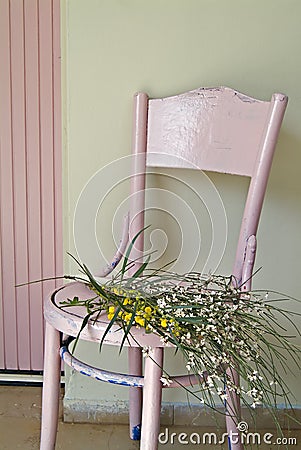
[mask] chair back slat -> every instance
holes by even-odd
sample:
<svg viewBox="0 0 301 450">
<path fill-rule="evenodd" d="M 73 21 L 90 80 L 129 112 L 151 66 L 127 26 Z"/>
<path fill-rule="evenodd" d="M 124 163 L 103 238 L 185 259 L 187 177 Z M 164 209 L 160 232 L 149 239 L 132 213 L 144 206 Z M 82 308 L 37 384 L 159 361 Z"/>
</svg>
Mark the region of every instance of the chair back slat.
<svg viewBox="0 0 301 450">
<path fill-rule="evenodd" d="M 186 93 L 171 97 L 149 100 L 148 112 L 147 165 L 149 166 L 190 168 L 191 163 L 200 169 L 217 172 L 241 175 L 252 176 L 260 143 L 267 119 L 270 103 L 257 100 L 226 87 L 217 88 L 201 88 Z M 170 158 L 171 154 L 177 158 Z"/>
</svg>

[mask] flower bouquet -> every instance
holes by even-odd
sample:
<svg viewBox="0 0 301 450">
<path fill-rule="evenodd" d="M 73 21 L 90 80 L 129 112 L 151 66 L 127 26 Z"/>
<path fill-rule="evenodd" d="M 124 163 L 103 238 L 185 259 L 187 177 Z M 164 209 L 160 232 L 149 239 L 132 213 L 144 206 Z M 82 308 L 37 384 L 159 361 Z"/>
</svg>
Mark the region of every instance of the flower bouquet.
<svg viewBox="0 0 301 450">
<path fill-rule="evenodd" d="M 94 277 L 86 265 L 76 261 L 85 277 L 72 277 L 86 284 L 96 294 L 87 300 L 81 300 L 76 297 L 60 303 L 62 308 L 78 305 L 85 306 L 87 311 L 82 328 L 87 324 L 89 319 L 96 320 L 104 311 L 108 319 L 108 325 L 100 343 L 101 348 L 106 335 L 115 323 L 125 332 L 119 349 L 121 350 L 128 338 L 134 339 L 132 333 L 133 327 L 144 328 L 147 333 L 154 333 L 160 337 L 163 345 L 173 346 L 176 352 L 180 352 L 183 356 L 188 374 L 197 378 L 198 382 L 195 388 L 183 386 L 191 395 L 210 408 L 217 410 L 221 402 L 225 404 L 232 392 L 238 394 L 242 403 L 251 411 L 260 405 L 268 409 L 277 423 L 276 409 L 279 398 L 290 409 L 290 389 L 282 375 L 290 370 L 294 371 L 292 364 L 300 371 L 300 349 L 293 340 L 301 333 L 293 320 L 299 313 L 278 307 L 278 301 L 287 299 L 276 297 L 265 291 L 244 291 L 232 276 L 209 275 L 205 276 L 195 271 L 180 275 L 163 269 L 157 270 L 148 269 L 148 258 L 131 276 L 127 276 L 128 270 L 134 265 L 129 256 L 137 235 L 129 246 L 124 256 L 121 270 L 111 278 L 102 283 Z M 176 382 L 163 368 L 161 382 L 165 385 Z M 239 375 L 240 381 L 238 385 L 232 381 L 231 371 L 236 371 Z M 147 358 L 150 349 L 145 347 L 141 350 Z M 295 329 L 294 335 L 287 334 L 287 327 Z"/>
</svg>

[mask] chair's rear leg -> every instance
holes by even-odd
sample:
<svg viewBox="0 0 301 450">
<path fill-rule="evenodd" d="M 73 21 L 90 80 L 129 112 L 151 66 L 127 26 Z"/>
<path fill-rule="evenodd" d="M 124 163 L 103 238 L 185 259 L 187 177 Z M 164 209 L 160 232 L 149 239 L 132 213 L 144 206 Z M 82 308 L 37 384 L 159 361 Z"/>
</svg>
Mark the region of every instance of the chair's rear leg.
<svg viewBox="0 0 301 450">
<path fill-rule="evenodd" d="M 130 433 L 130 438 L 134 440 L 140 440 L 141 434 L 141 427 L 142 405 L 142 388 L 130 387 L 129 392 L 129 411 Z M 132 375 L 142 376 L 142 350 L 138 347 L 133 347 L 129 349 L 128 355 L 129 365 L 129 373 Z"/>
<path fill-rule="evenodd" d="M 227 387 L 226 392 L 227 396 L 226 409 L 226 425 L 228 436 L 229 450 L 243 450 L 243 446 L 240 439 L 240 433 L 237 426 L 240 421 L 241 414 L 240 401 L 238 394 L 231 390 L 231 392 Z M 227 374 L 231 381 L 235 386 L 239 386 L 239 374 L 232 368 L 228 370 Z"/>
<path fill-rule="evenodd" d="M 60 377 L 61 363 L 59 351 L 60 349 L 60 332 L 46 322 L 45 346 L 44 355 L 43 391 L 42 398 L 42 412 L 41 435 L 40 450 L 55 450 L 55 445 L 57 432 L 59 405 L 60 383 Z"/>
<path fill-rule="evenodd" d="M 142 424 L 141 441 L 140 450 L 158 450 L 158 439 L 160 427 L 160 418 L 162 389 L 162 383 L 160 380 L 162 374 L 163 356 L 163 348 L 154 348 L 149 352 L 149 356 L 146 358 L 145 365 L 143 396 Z"/>
<path fill-rule="evenodd" d="M 227 390 L 226 391 L 228 399 L 227 400 L 227 412 L 226 421 L 227 431 L 229 438 L 229 450 L 243 450 L 243 446 L 240 442 L 239 433 L 237 426 L 240 420 L 240 416 L 241 412 L 240 407 L 240 401 L 239 396 L 234 392 Z M 243 284 L 241 287 L 241 291 L 247 291 L 251 289 L 252 274 L 256 252 L 256 235 L 250 235 L 245 248 L 245 257 L 241 273 L 242 273 L 241 277 Z M 227 374 L 235 386 L 239 386 L 239 377 L 238 372 L 232 369 L 228 369 Z"/>
</svg>

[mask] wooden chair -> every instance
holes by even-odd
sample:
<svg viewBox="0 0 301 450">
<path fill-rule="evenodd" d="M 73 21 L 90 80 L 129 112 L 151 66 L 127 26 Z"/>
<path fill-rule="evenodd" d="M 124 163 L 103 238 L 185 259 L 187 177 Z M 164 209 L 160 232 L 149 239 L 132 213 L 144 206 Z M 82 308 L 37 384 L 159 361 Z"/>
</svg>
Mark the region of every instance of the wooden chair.
<svg viewBox="0 0 301 450">
<path fill-rule="evenodd" d="M 133 197 L 130 213 L 131 236 L 135 235 L 144 225 L 144 195 L 146 166 L 192 168 L 251 177 L 238 241 L 233 273 L 238 283 L 249 279 L 244 288 L 249 290 L 256 249 L 256 233 L 277 138 L 287 103 L 287 97 L 282 94 L 274 94 L 270 102 L 257 100 L 226 87 L 202 88 L 172 97 L 151 99 L 144 93 L 137 93 L 134 98 L 133 149 L 134 161 L 130 192 L 139 194 Z M 62 343 L 62 336 L 76 336 L 81 326 L 85 311 L 78 307 L 64 309 L 58 308 L 59 302 L 69 297 L 89 298 L 91 294 L 83 284 L 75 282 L 61 287 L 45 300 L 44 309 L 46 324 L 45 359 L 42 413 L 41 450 L 54 450 L 57 429 L 60 377 L 60 355 L 66 363 L 83 373 L 103 381 L 130 386 L 130 433 L 132 439 L 139 438 L 141 425 L 141 450 L 154 450 L 158 449 L 162 384 L 160 380 L 163 361 L 163 345 L 157 335 L 145 333 L 143 329 L 133 329 L 134 340 L 129 343 L 129 375 L 112 373 L 88 366 L 71 356 L 68 350 L 68 340 Z M 81 333 L 81 339 L 100 342 L 108 321 L 104 316 L 95 323 L 89 323 Z M 119 346 L 123 333 L 116 325 L 106 336 L 105 343 Z M 236 431 L 238 417 L 234 418 L 232 414 L 226 414 L 227 431 Z M 112 268 L 120 258 L 127 241 L 127 223 L 121 245 L 112 264 Z M 141 350 L 140 346 L 150 346 L 151 358 L 146 358 L 143 377 Z M 239 399 L 231 395 L 229 399 L 228 410 L 239 411 Z M 183 384 L 190 385 L 193 380 L 191 376 L 174 377 Z M 136 244 L 137 255 L 144 250 L 142 234 Z M 241 444 L 232 444 L 231 450 L 242 450 Z M 232 378 L 238 383 L 237 374 L 231 373 Z M 178 384 L 172 383 L 170 388 Z"/>
</svg>

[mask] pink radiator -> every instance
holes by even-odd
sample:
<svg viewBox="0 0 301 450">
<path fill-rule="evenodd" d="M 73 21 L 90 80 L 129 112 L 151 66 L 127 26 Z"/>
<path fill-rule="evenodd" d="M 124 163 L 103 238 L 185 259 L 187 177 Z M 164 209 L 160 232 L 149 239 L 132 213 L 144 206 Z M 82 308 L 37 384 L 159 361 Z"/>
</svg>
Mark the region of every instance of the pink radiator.
<svg viewBox="0 0 301 450">
<path fill-rule="evenodd" d="M 62 274 L 62 184 L 61 129 L 60 54 L 60 0 L 0 0 L 0 145 L 1 149 L 0 168 L 0 198 L 1 202 L 0 223 L 0 369 L 29 370 L 41 370 L 43 355 L 43 330 L 42 297 L 56 285 L 53 281 L 16 288 L 16 284 L 33 280 Z"/>
</svg>

